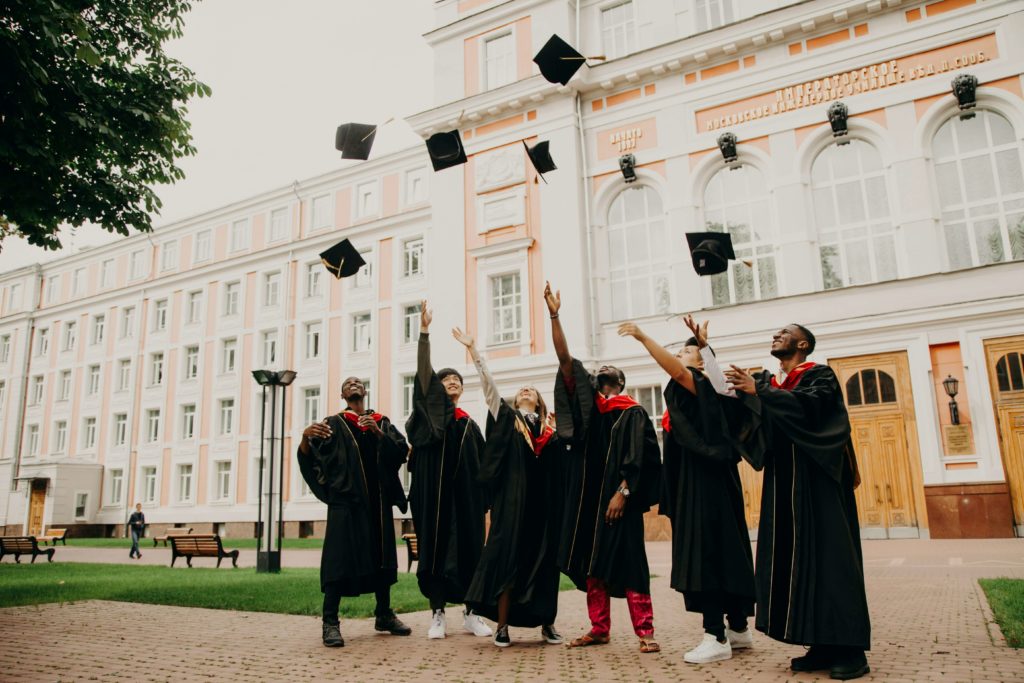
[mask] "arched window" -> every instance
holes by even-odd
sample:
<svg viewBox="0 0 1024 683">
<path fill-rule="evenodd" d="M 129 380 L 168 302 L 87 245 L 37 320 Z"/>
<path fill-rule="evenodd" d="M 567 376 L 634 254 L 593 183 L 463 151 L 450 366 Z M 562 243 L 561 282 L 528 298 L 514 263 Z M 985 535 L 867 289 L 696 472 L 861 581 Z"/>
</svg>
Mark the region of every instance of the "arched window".
<svg viewBox="0 0 1024 683">
<path fill-rule="evenodd" d="M 846 381 L 847 406 L 871 405 L 885 403 L 895 403 L 897 400 L 895 384 L 892 376 L 885 372 L 874 369 L 866 369 L 855 374 Z"/>
<path fill-rule="evenodd" d="M 728 232 L 731 236 L 737 260 L 731 261 L 729 271 L 711 277 L 713 303 L 717 305 L 742 302 L 775 297 L 777 293 L 774 247 L 770 241 L 772 234 L 772 215 L 767 186 L 763 174 L 753 166 L 746 164 L 737 168 L 720 170 L 712 177 L 705 190 L 704 197 L 705 231 Z M 751 260 L 752 266 L 744 265 L 743 260 Z"/>
<path fill-rule="evenodd" d="M 622 191 L 611 204 L 608 215 L 608 254 L 613 319 L 618 320 L 670 312 L 669 266 L 669 251 L 666 238 L 666 223 L 660 196 L 653 188 L 640 185 Z"/>
<path fill-rule="evenodd" d="M 872 144 L 852 138 L 847 144 L 833 144 L 821 152 L 812 164 L 811 178 L 815 221 L 818 235 L 823 282 L 826 289 L 893 279 L 897 277 L 894 232 L 890 217 L 890 208 L 881 156 Z"/>
<path fill-rule="evenodd" d="M 1021 353 L 1015 352 L 1011 352 L 1001 357 L 996 364 L 996 373 L 998 389 L 999 393 L 1024 391 L 1024 357 Z"/>
<path fill-rule="evenodd" d="M 940 127 L 933 140 L 933 155 L 947 252 L 951 268 L 958 269 L 1024 258 L 1024 175 L 1021 146 L 1009 121 L 995 112 L 980 109 L 974 118 L 965 120 L 954 117 Z"/>
</svg>

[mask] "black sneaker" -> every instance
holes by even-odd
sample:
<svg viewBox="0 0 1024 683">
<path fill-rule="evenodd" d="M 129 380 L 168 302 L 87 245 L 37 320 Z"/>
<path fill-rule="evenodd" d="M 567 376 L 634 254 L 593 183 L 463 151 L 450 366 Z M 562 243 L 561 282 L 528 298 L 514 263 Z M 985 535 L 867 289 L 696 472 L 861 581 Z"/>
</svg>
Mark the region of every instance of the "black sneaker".
<svg viewBox="0 0 1024 683">
<path fill-rule="evenodd" d="M 386 615 L 376 617 L 374 627 L 377 632 L 386 632 L 392 635 L 405 636 L 411 635 L 412 629 L 403 623 L 393 611 Z"/>
<path fill-rule="evenodd" d="M 828 648 L 821 646 L 811 646 L 804 656 L 791 659 L 791 670 L 795 672 L 810 672 L 830 669 L 836 661 L 833 654 Z"/>
<path fill-rule="evenodd" d="M 542 626 L 542 638 L 549 644 L 561 644 L 564 642 L 563 638 L 556 630 L 553 624 Z"/>
<path fill-rule="evenodd" d="M 511 642 L 508 631 L 508 625 L 497 628 L 493 641 L 495 646 L 503 648 L 511 646 Z"/>
<path fill-rule="evenodd" d="M 344 647 L 344 641 L 341 635 L 339 625 L 323 623 L 323 644 L 327 647 Z"/>
<path fill-rule="evenodd" d="M 830 678 L 838 680 L 846 680 L 855 679 L 863 676 L 871 671 L 863 651 L 855 650 L 857 651 L 845 652 L 836 657 L 834 663 L 830 668 Z"/>
</svg>

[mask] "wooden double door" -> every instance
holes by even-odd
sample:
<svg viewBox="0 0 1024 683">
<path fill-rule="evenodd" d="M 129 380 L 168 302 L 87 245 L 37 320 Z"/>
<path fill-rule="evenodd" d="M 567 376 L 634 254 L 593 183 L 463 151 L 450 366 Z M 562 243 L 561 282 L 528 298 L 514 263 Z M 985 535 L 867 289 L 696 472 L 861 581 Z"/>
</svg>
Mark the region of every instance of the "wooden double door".
<svg viewBox="0 0 1024 683">
<path fill-rule="evenodd" d="M 28 525 L 27 535 L 37 536 L 42 534 L 45 508 L 45 503 L 48 481 L 45 479 L 32 479 L 31 483 L 29 504 Z"/>
<path fill-rule="evenodd" d="M 843 391 L 850 417 L 853 441 L 862 482 L 856 492 L 862 536 L 868 538 L 915 538 L 919 536 L 920 511 L 924 511 L 923 488 L 907 355 L 901 352 L 832 359 L 829 363 L 836 373 Z M 748 526 L 755 530 L 759 524 L 762 475 L 741 462 L 740 476 L 743 486 Z"/>
<path fill-rule="evenodd" d="M 985 341 L 985 347 L 989 376 L 1003 465 L 1007 483 L 1009 487 L 1014 520 L 1019 536 L 1024 524 L 1024 335 Z"/>
</svg>

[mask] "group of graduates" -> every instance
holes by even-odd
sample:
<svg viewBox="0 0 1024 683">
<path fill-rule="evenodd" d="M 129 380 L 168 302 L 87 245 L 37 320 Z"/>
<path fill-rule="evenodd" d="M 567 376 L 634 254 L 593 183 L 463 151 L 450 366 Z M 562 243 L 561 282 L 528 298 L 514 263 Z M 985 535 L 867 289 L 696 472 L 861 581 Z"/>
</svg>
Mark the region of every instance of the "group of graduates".
<svg viewBox="0 0 1024 683">
<path fill-rule="evenodd" d="M 597 646 L 610 641 L 610 598 L 625 598 L 641 653 L 656 653 L 648 564 L 644 541 L 644 514 L 655 504 L 673 525 L 671 586 L 683 595 L 686 610 L 703 614 L 704 637 L 683 659 L 691 664 L 719 661 L 754 643 L 747 619 L 756 614 L 756 628 L 776 640 L 810 647 L 790 664 L 794 671 L 829 671 L 833 679 L 852 679 L 866 674 L 870 634 L 854 488 L 859 483 L 849 421 L 837 379 L 828 366 L 805 361 L 816 343 L 811 331 L 789 324 L 774 335 L 770 353 L 780 361 L 780 371 L 753 375 L 734 365 L 723 372 L 707 340 L 707 325 L 684 319 L 692 335 L 677 354 L 666 350 L 631 322 L 620 325 L 619 334 L 637 339 L 666 374 L 663 455 L 649 414 L 627 393 L 624 372 L 608 364 L 593 373 L 571 355 L 559 319 L 560 293 L 544 290 L 559 367 L 555 380 L 553 415 L 536 387 L 522 387 L 511 400 L 503 399 L 471 336 L 456 328 L 451 333 L 468 350 L 478 372 L 488 413 L 485 431 L 459 406 L 464 380 L 456 369 L 433 370 L 430 360 L 431 312 L 423 301 L 412 413 L 405 425 L 408 441 L 388 419 L 365 406 L 365 387 L 357 377 L 343 380 L 344 411 L 306 427 L 298 452 L 300 471 L 314 494 L 329 506 L 321 569 L 324 645 L 343 646 L 338 614 L 341 597 L 376 593 L 375 630 L 401 636 L 412 633 L 390 608 L 390 586 L 398 580 L 392 506 L 411 511 L 418 542 L 417 584 L 433 610 L 428 638 L 446 637 L 445 604 L 464 604 L 463 629 L 505 648 L 511 644 L 508 627 L 541 627 L 541 637 L 552 645 L 564 642 L 555 627 L 560 572 L 585 592 L 591 627 L 568 646 Z M 738 468 L 741 458 L 765 473 L 756 560 L 751 551 Z M 398 472 L 406 461 L 412 478 L 407 501 Z M 494 632 L 480 617 L 496 622 Z"/>
</svg>

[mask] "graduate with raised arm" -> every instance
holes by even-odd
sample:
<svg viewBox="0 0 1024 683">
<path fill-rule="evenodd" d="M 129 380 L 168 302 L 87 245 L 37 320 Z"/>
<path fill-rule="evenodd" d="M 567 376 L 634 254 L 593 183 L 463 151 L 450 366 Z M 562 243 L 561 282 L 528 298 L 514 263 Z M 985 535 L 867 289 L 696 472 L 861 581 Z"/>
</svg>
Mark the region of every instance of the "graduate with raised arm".
<svg viewBox="0 0 1024 683">
<path fill-rule="evenodd" d="M 653 613 L 650 595 L 650 576 L 644 541 L 644 513 L 659 500 L 661 464 L 656 433 L 646 411 L 625 392 L 625 374 L 615 366 L 602 365 L 595 376 L 587 371 L 581 362 L 571 356 L 559 319 L 560 293 L 553 293 L 547 282 L 544 293 L 552 324 L 552 338 L 560 366 L 554 387 L 558 436 L 568 441 L 571 449 L 567 475 L 567 499 L 559 550 L 559 568 L 586 594 L 591 625 L 589 632 L 569 643 L 573 647 L 607 644 L 610 639 L 610 597 L 626 598 L 633 627 L 643 654 L 661 651 L 653 636 Z"/>
<path fill-rule="evenodd" d="M 405 425 L 412 448 L 409 461 L 411 480 L 409 499 L 417 537 L 419 553 L 417 577 L 421 592 L 430 602 L 432 617 L 427 638 L 444 638 L 446 634 L 445 603 L 462 603 L 480 557 L 484 541 L 486 506 L 483 492 L 477 480 L 484 439 L 476 423 L 457 405 L 463 391 L 462 375 L 452 368 L 445 368 L 435 373 L 431 365 L 429 331 L 432 315 L 425 300 L 421 302 L 421 322 L 418 346 L 417 374 L 413 390 L 413 409 Z M 491 629 L 468 608 L 464 613 L 464 629 L 477 636 L 491 636 Z"/>
<path fill-rule="evenodd" d="M 756 557 L 757 629 L 779 641 L 810 646 L 806 655 L 791 660 L 792 671 L 830 670 L 831 679 L 855 679 L 870 672 L 865 653 L 870 647 L 870 621 L 866 598 L 858 518 L 854 488 L 860 483 L 849 420 L 838 380 L 830 367 L 806 360 L 816 346 L 815 336 L 802 325 L 790 324 L 774 334 L 770 353 L 781 362 L 777 376 L 766 370 L 755 377 L 735 365 L 726 374 L 733 389 L 758 399 L 768 442 L 764 460 L 764 481 Z"/>
<path fill-rule="evenodd" d="M 347 407 L 342 411 L 304 429 L 297 456 L 301 474 L 316 497 L 329 506 L 321 563 L 321 587 L 323 594 L 323 644 L 329 647 L 340 647 L 345 644 L 340 632 L 339 607 L 341 598 L 370 593 L 376 594 L 375 629 L 395 635 L 409 635 L 412 630 L 399 620 L 390 607 L 390 586 L 397 582 L 397 559 L 392 506 L 408 509 L 399 473 L 408 453 L 408 443 L 388 418 L 365 406 L 365 387 L 359 378 L 349 377 L 342 382 L 342 396 Z"/>
<path fill-rule="evenodd" d="M 760 434 L 755 406 L 744 407 L 734 391 L 726 386 L 726 379 L 707 343 L 707 321 L 698 326 L 689 315 L 684 320 L 693 335 L 675 356 L 630 322 L 619 325 L 619 335 L 635 337 L 671 378 L 664 391 L 667 409 L 663 418 L 664 482 L 659 513 L 669 517 L 672 524 L 672 561 L 671 586 L 683 594 L 686 611 L 702 613 L 705 634 L 700 644 L 684 654 L 684 662 L 699 664 L 732 658 L 732 650 L 752 647 L 753 640 L 746 619 L 754 614 L 755 589 L 751 546 L 745 518 L 743 493 L 737 467 L 741 456 L 756 457 Z"/>
<path fill-rule="evenodd" d="M 466 596 L 466 603 L 474 612 L 497 622 L 494 645 L 507 648 L 511 643 L 507 627 L 541 627 L 541 637 L 551 645 L 563 642 L 554 625 L 557 609 L 559 574 L 557 563 L 558 528 L 564 496 L 558 471 L 563 453 L 553 428 L 547 425 L 547 408 L 536 387 L 524 386 L 518 391 L 511 406 L 502 399 L 486 365 L 475 346 L 473 337 L 455 328 L 452 335 L 468 349 L 479 374 L 488 410 L 487 438 L 478 479 L 487 489 L 491 503 L 489 532 L 481 558 Z"/>
</svg>

